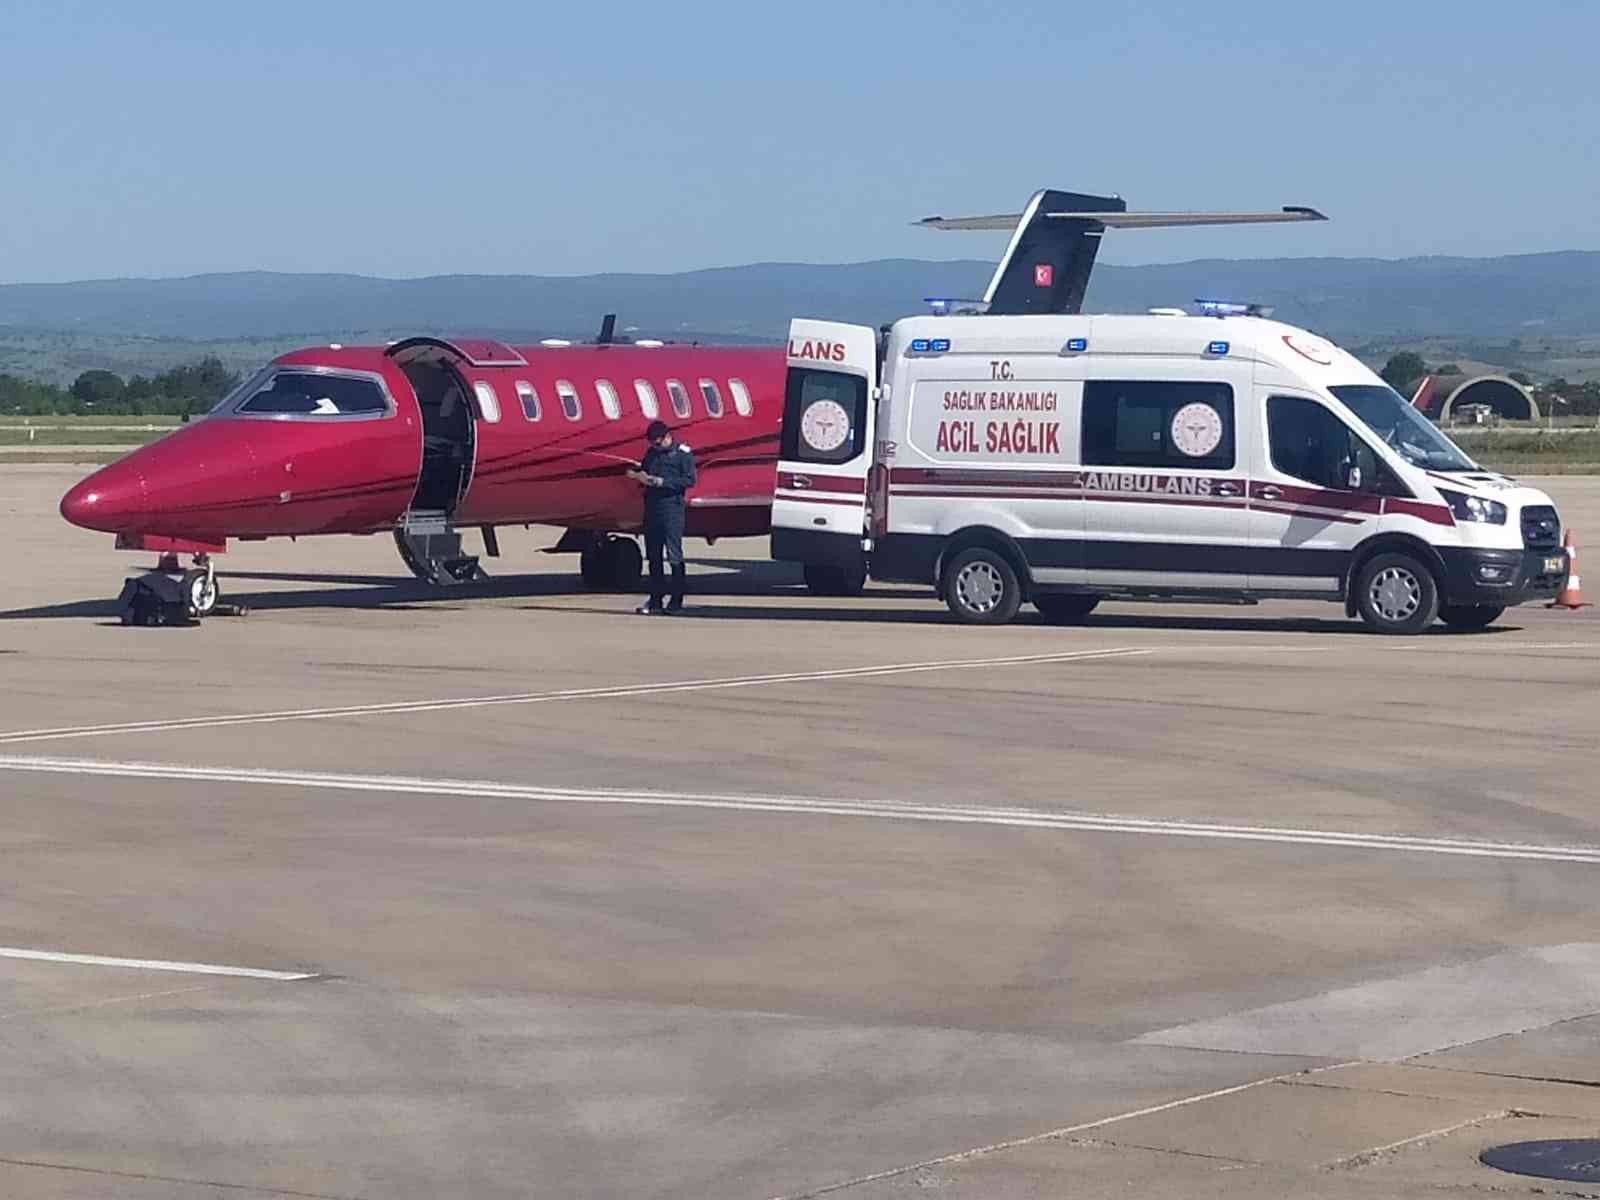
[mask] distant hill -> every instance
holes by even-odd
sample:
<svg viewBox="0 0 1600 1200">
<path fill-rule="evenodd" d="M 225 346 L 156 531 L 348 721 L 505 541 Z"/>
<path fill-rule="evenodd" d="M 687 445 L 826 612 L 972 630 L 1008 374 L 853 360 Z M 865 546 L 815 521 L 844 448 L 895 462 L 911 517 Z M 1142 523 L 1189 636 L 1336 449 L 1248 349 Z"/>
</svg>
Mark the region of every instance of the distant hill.
<svg viewBox="0 0 1600 1200">
<path fill-rule="evenodd" d="M 843 265 L 756 264 L 667 275 L 613 274 L 571 277 L 459 275 L 412 279 L 248 272 L 153 280 L 127 279 L 55 284 L 0 284 L 0 327 L 184 339 L 269 338 L 353 330 L 476 331 L 531 335 L 591 334 L 605 311 L 651 335 L 778 340 L 792 315 L 815 315 L 874 324 L 922 310 L 926 295 L 980 295 L 993 264 L 975 261 L 932 262 L 895 259 Z M 1132 312 L 1212 296 L 1272 303 L 1280 318 L 1339 337 L 1558 336 L 1600 332 L 1600 253 L 1575 251 L 1493 258 L 1208 260 L 1166 265 L 1097 268 L 1086 308 Z"/>
</svg>

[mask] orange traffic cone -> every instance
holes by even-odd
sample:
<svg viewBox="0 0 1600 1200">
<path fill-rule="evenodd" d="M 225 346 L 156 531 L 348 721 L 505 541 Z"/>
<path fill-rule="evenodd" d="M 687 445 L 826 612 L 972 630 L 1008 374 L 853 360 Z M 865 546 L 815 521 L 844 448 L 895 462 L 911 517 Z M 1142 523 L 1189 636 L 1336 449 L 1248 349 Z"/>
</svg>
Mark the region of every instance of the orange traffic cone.
<svg viewBox="0 0 1600 1200">
<path fill-rule="evenodd" d="M 1567 530 L 1562 541 L 1569 560 L 1569 572 L 1565 587 L 1554 601 L 1547 605 L 1548 608 L 1560 608 L 1574 610 L 1592 606 L 1583 600 L 1581 592 L 1581 581 L 1578 569 L 1576 548 L 1570 530 Z"/>
</svg>

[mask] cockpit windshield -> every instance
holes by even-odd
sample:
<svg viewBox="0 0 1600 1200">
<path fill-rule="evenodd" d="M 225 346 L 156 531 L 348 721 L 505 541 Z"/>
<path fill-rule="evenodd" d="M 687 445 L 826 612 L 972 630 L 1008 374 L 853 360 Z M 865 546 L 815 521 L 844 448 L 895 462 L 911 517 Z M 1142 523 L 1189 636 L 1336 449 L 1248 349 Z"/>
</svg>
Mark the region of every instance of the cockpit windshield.
<svg viewBox="0 0 1600 1200">
<path fill-rule="evenodd" d="M 274 368 L 268 367 L 258 371 L 233 388 L 217 402 L 207 415 L 214 415 L 227 412 L 233 409 L 242 397 L 251 395 L 270 379 Z"/>
<path fill-rule="evenodd" d="M 1369 428 L 1411 464 L 1438 471 L 1466 471 L 1478 469 L 1475 463 L 1465 455 L 1424 416 L 1387 385 L 1342 385 L 1328 389 Z"/>
<path fill-rule="evenodd" d="M 331 417 L 380 415 L 388 411 L 388 401 L 382 386 L 374 379 L 362 376 L 293 369 L 270 369 L 252 380 L 233 409 L 237 414 L 285 417 Z"/>
</svg>

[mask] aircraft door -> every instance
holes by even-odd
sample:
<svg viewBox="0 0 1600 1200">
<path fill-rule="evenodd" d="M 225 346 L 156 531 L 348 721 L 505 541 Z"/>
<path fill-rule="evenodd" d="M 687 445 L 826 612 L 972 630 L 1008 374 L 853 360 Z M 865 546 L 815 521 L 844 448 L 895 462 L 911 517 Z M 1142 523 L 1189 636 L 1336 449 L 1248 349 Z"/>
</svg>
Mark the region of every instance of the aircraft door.
<svg viewBox="0 0 1600 1200">
<path fill-rule="evenodd" d="M 772 552 L 775 559 L 860 573 L 865 571 L 863 540 L 867 533 L 867 482 L 873 454 L 878 367 L 876 332 L 869 327 L 811 320 L 793 320 L 790 331 L 780 454 L 772 515 Z"/>
<path fill-rule="evenodd" d="M 475 461 L 477 406 L 469 396 L 468 383 L 452 363 L 446 360 L 408 362 L 403 368 L 416 393 L 422 422 L 422 460 L 418 484 L 411 506 L 412 512 L 436 514 L 447 519 L 455 510 L 467 489 Z"/>
</svg>

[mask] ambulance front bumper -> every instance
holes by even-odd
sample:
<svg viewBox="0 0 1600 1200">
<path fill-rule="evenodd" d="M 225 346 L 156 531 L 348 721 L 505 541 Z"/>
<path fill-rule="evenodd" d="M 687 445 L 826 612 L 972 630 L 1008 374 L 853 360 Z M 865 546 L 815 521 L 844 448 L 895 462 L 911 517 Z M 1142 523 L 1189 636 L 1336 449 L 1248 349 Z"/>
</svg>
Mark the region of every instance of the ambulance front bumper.
<svg viewBox="0 0 1600 1200">
<path fill-rule="evenodd" d="M 1561 548 L 1509 550 L 1456 547 L 1440 549 L 1446 571 L 1441 583 L 1441 602 L 1446 604 L 1512 606 L 1535 600 L 1555 598 L 1565 586 L 1568 572 L 1568 558 Z"/>
</svg>

